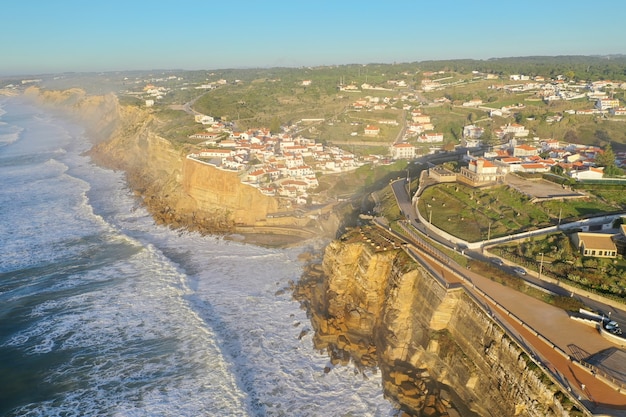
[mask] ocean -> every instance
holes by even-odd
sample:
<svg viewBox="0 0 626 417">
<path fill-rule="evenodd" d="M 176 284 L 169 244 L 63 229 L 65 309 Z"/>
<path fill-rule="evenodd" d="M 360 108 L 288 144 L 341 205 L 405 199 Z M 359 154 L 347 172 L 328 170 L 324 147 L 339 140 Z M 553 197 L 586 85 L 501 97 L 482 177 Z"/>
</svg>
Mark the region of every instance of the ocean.
<svg viewBox="0 0 626 417">
<path fill-rule="evenodd" d="M 306 248 L 270 249 L 157 226 L 125 183 L 123 174 L 95 166 L 84 153 L 91 145 L 82 127 L 15 97 L 0 97 L 0 416 L 393 416 L 397 412 L 383 396 L 379 373 L 373 370 L 359 373 L 354 366 L 337 367 L 325 374 L 330 359 L 324 352 L 314 351 L 310 322 L 289 289 L 289 282 L 298 280 L 304 268 L 298 257 Z"/>
</svg>

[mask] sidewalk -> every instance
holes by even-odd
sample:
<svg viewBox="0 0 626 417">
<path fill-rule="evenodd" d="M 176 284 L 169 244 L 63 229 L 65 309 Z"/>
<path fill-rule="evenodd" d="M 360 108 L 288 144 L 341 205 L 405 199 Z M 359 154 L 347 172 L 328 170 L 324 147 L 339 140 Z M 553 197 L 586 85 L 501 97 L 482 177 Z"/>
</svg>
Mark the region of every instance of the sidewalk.
<svg viewBox="0 0 626 417">
<path fill-rule="evenodd" d="M 446 268 L 443 277 L 452 281 L 460 279 L 465 282 L 464 288 L 477 298 L 490 306 L 498 321 L 522 340 L 535 352 L 542 362 L 562 384 L 573 392 L 590 411 L 613 416 L 626 416 L 626 392 L 619 392 L 615 387 L 592 374 L 590 370 L 568 359 L 545 341 L 545 338 L 574 359 L 580 351 L 593 354 L 615 346 L 600 335 L 597 330 L 570 319 L 566 312 L 559 308 L 550 305 L 470 271 L 463 271 L 466 278 L 460 277 L 456 271 Z M 441 270 L 442 266 L 428 256 L 422 256 L 424 261 Z M 507 313 L 513 314 L 529 327 L 523 326 Z M 542 338 L 536 334 L 549 336 Z"/>
</svg>

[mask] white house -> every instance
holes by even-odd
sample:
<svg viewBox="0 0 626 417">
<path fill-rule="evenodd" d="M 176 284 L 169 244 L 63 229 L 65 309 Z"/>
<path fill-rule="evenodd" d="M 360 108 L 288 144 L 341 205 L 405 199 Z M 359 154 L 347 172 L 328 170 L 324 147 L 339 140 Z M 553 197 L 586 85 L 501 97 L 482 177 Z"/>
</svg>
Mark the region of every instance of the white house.
<svg viewBox="0 0 626 417">
<path fill-rule="evenodd" d="M 535 156 L 539 153 L 537 148 L 535 147 L 524 144 L 520 144 L 522 145 L 515 146 L 513 149 L 513 156 L 516 157 L 524 157 Z"/>
<path fill-rule="evenodd" d="M 501 127 L 504 134 L 505 135 L 509 133 L 513 134 L 516 137 L 527 137 L 530 132 L 522 125 L 515 123 L 511 123 Z"/>
<path fill-rule="evenodd" d="M 380 128 L 376 127 L 378 126 L 371 125 L 369 125 L 365 127 L 364 134 L 367 136 L 377 136 L 380 132 Z"/>
<path fill-rule="evenodd" d="M 600 110 L 607 110 L 613 108 L 617 108 L 621 105 L 618 99 L 605 98 L 601 98 L 596 101 L 596 108 Z"/>
<path fill-rule="evenodd" d="M 417 141 L 421 143 L 436 143 L 443 142 L 444 138 L 442 133 L 426 133 L 418 137 Z"/>
<path fill-rule="evenodd" d="M 200 123 L 204 125 L 209 124 L 213 124 L 215 120 L 214 119 L 213 117 L 206 115 L 198 114 L 194 116 L 195 122 Z"/>
<path fill-rule="evenodd" d="M 474 99 L 463 103 L 462 106 L 467 107 L 477 107 L 482 105 L 483 103 L 483 101 L 479 99 Z"/>
<path fill-rule="evenodd" d="M 233 156 L 235 155 L 235 151 L 230 149 L 202 149 L 198 154 L 199 157 L 206 158 L 224 158 L 228 157 Z"/>
<path fill-rule="evenodd" d="M 578 180 L 591 179 L 602 179 L 604 174 L 602 168 L 589 167 L 585 170 L 576 170 L 570 171 L 570 176 Z"/>
<path fill-rule="evenodd" d="M 468 125 L 463 127 L 463 138 L 477 139 L 481 137 L 484 133 L 484 128 L 473 125 Z"/>
<path fill-rule="evenodd" d="M 248 181 L 255 183 L 257 183 L 267 176 L 267 172 L 263 169 L 262 168 L 249 172 L 247 175 Z"/>
<path fill-rule="evenodd" d="M 408 143 L 396 143 L 391 146 L 390 151 L 391 155 L 393 159 L 411 159 L 415 157 L 415 147 Z"/>
<path fill-rule="evenodd" d="M 503 166 L 498 166 L 491 162 L 482 158 L 470 160 L 467 168 L 463 167 L 461 168 L 460 173 L 457 177 L 457 179 L 472 186 L 478 186 L 490 183 L 497 183 L 502 182 L 508 170 Z"/>
</svg>

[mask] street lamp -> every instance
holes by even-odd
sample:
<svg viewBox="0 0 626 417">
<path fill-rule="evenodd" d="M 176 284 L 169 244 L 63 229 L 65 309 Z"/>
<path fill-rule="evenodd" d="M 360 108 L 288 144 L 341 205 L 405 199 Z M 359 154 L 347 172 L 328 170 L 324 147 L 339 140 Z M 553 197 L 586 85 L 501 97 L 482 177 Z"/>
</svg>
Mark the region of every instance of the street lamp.
<svg viewBox="0 0 626 417">
<path fill-rule="evenodd" d="M 540 253 L 541 257 L 540 266 L 539 268 L 538 279 L 541 279 L 542 268 L 543 264 L 544 256 L 544 252 Z"/>
</svg>

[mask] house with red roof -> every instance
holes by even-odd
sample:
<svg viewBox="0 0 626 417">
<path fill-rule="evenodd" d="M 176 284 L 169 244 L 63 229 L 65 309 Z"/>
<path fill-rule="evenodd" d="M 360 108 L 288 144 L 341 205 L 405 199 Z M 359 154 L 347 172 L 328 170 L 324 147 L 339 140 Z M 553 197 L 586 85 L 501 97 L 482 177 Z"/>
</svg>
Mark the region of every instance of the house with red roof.
<svg viewBox="0 0 626 417">
<path fill-rule="evenodd" d="M 537 148 L 526 144 L 520 144 L 522 145 L 518 145 L 513 148 L 513 156 L 516 157 L 528 157 L 535 156 L 539 153 Z"/>
<path fill-rule="evenodd" d="M 443 142 L 444 138 L 443 133 L 426 133 L 422 135 L 417 139 L 417 142 L 422 143 L 439 143 Z"/>
<path fill-rule="evenodd" d="M 589 166 L 584 169 L 574 169 L 569 172 L 570 177 L 574 178 L 578 180 L 591 179 L 602 179 L 604 175 L 603 169 Z"/>
<path fill-rule="evenodd" d="M 477 187 L 495 184 L 503 182 L 505 176 L 508 171 L 505 167 L 499 166 L 488 160 L 481 158 L 470 160 L 468 167 L 462 167 L 460 173 L 457 177 L 457 181 L 464 183 L 473 187 Z"/>
<path fill-rule="evenodd" d="M 525 164 L 521 164 L 522 171 L 526 173 L 539 173 L 548 172 L 550 171 L 550 167 L 540 163 L 523 163 Z"/>
<path fill-rule="evenodd" d="M 380 132 L 380 128 L 374 125 L 369 125 L 365 127 L 364 134 L 367 136 L 377 136 Z"/>
<path fill-rule="evenodd" d="M 257 169 L 248 173 L 247 176 L 248 181 L 253 183 L 257 183 L 261 181 L 267 177 L 267 172 L 263 169 Z"/>
</svg>

